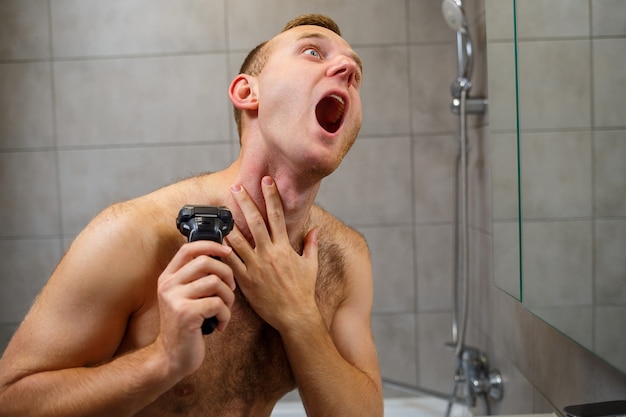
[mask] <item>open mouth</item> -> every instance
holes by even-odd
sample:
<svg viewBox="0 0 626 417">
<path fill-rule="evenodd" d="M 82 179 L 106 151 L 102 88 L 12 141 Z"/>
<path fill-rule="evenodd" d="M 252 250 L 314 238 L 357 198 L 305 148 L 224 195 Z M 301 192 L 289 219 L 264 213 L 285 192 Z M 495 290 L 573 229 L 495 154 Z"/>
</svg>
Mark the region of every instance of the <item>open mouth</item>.
<svg viewBox="0 0 626 417">
<path fill-rule="evenodd" d="M 341 125 L 345 108 L 345 103 L 343 98 L 335 94 L 331 94 L 320 101 L 316 107 L 316 116 L 319 123 L 325 130 L 331 133 L 335 133 Z"/>
</svg>

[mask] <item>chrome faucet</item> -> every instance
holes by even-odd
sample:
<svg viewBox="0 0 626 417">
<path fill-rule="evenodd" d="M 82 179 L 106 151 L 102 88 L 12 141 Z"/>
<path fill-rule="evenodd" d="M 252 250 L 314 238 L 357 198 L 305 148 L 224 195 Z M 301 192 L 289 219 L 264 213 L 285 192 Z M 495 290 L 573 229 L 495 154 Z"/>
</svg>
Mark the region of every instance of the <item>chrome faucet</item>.
<svg viewBox="0 0 626 417">
<path fill-rule="evenodd" d="M 488 397 L 498 400 L 502 399 L 503 393 L 503 383 L 501 375 L 498 370 L 490 370 L 486 354 L 476 348 L 467 346 L 463 346 L 461 353 L 457 358 L 457 366 L 454 378 L 454 387 L 447 406 L 446 417 L 450 416 L 452 406 L 456 400 L 458 388 L 462 387 L 462 396 L 468 408 L 472 408 L 476 406 L 476 401 L 479 396 L 483 398 L 485 405 L 485 415 L 491 414 Z"/>
</svg>

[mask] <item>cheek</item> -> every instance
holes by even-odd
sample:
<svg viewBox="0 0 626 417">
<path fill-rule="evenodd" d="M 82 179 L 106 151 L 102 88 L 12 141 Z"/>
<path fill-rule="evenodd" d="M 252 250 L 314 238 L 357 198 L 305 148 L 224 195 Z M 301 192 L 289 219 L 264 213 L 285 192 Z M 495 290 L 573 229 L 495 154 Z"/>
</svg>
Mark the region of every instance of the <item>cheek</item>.
<svg viewBox="0 0 626 417">
<path fill-rule="evenodd" d="M 293 119 L 299 106 L 302 106 L 302 101 L 297 99 L 295 92 L 289 87 L 279 83 L 273 88 L 269 87 L 260 95 L 259 102 L 259 118 L 262 123 L 267 123 L 272 124 L 277 123 L 283 126 L 288 122 Z"/>
<path fill-rule="evenodd" d="M 362 124 L 362 109 L 360 101 L 357 101 L 351 110 L 352 110 L 353 124 L 350 129 L 354 136 L 358 135 L 359 132 Z"/>
</svg>

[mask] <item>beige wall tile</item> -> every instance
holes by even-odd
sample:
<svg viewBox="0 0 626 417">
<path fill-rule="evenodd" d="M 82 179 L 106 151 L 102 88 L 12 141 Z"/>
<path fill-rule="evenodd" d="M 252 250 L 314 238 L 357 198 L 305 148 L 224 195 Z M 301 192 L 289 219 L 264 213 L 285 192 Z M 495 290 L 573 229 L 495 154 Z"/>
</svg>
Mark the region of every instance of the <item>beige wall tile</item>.
<svg viewBox="0 0 626 417">
<path fill-rule="evenodd" d="M 519 216 L 518 168 L 518 158 L 517 135 L 512 133 L 508 134 L 497 134 L 493 133 L 490 135 L 491 147 L 491 173 L 492 201 L 493 219 L 501 221 L 504 220 L 517 220 Z"/>
<path fill-rule="evenodd" d="M 516 80 L 515 53 L 515 45 L 511 42 L 506 42 L 502 43 L 491 43 L 487 46 L 489 50 L 488 71 L 489 118 L 491 131 L 516 131 L 517 127 L 517 101 Z"/>
<path fill-rule="evenodd" d="M 437 42 L 454 43 L 456 38 L 456 34 L 446 23 L 442 13 L 441 2 L 428 0 L 408 0 L 409 26 L 409 41 L 412 43 L 421 44 L 429 42 Z"/>
<path fill-rule="evenodd" d="M 51 0 L 51 17 L 54 30 L 53 47 L 55 57 L 73 57 L 190 52 L 223 50 L 225 46 L 224 11 L 224 2 L 220 0 L 111 0 L 104 2 L 96 0 Z"/>
<path fill-rule="evenodd" d="M 489 136 L 486 128 L 480 128 L 482 129 L 468 130 L 467 149 L 469 153 L 467 156 L 467 179 L 468 183 L 467 187 L 468 195 L 468 222 L 470 226 L 486 232 L 490 232 L 492 227 L 491 223 L 492 221 L 491 207 L 492 203 L 490 178 L 491 162 L 489 151 Z"/>
<path fill-rule="evenodd" d="M 593 88 L 594 126 L 599 128 L 606 127 L 622 127 L 626 125 L 626 111 L 623 105 L 622 99 L 626 94 L 626 53 L 626 39 L 598 39 L 592 41 L 593 53 Z"/>
<path fill-rule="evenodd" d="M 594 302 L 601 305 L 615 304 L 626 305 L 626 255 L 626 221 L 622 220 L 596 220 L 594 224 Z"/>
<path fill-rule="evenodd" d="M 49 36 L 50 30 L 48 19 L 48 0 L 5 0 L 0 3 L 0 60 L 43 59 L 50 57 L 50 40 Z"/>
<path fill-rule="evenodd" d="M 589 82 L 591 75 L 589 40 L 572 40 L 570 41 L 543 41 L 523 42 L 519 43 L 519 89 L 520 123 L 521 129 L 547 129 L 588 128 L 591 124 L 591 109 L 589 104 L 591 99 L 591 87 Z"/>
<path fill-rule="evenodd" d="M 55 66 L 58 137 L 59 144 L 65 146 L 88 146 L 122 144 L 193 142 L 224 142 L 229 140 L 229 125 L 232 113 L 227 94 L 226 60 L 224 54 L 208 55 L 131 59 L 56 62 Z"/>
<path fill-rule="evenodd" d="M 593 36 L 621 36 L 626 35 L 626 19 L 623 18 L 626 16 L 626 3 L 622 0 L 591 0 L 592 32 Z"/>
<path fill-rule="evenodd" d="M 411 224 L 411 207 L 410 142 L 408 138 L 359 138 L 337 171 L 322 182 L 317 201 L 320 205 L 348 224 L 354 226 Z"/>
<path fill-rule="evenodd" d="M 515 37 L 514 28 L 514 0 L 485 0 L 485 10 L 486 18 L 489 23 L 486 27 L 487 39 L 488 42 L 496 40 L 499 41 L 513 41 Z"/>
<path fill-rule="evenodd" d="M 52 75 L 50 63 L 14 63 L 0 64 L 0 149 L 50 147 L 54 145 L 52 86 Z"/>
<path fill-rule="evenodd" d="M 2 323 L 0 326 L 0 354 L 1 356 L 12 337 L 17 328 L 17 324 L 6 323 Z"/>
<path fill-rule="evenodd" d="M 592 221 L 562 221 L 560 222 L 524 222 L 523 227 L 523 297 L 524 305 L 532 311 L 547 307 L 591 305 L 592 301 Z"/>
<path fill-rule="evenodd" d="M 599 130 L 594 132 L 593 160 L 594 178 L 594 211 L 596 216 L 605 217 L 626 216 L 626 201 L 624 197 L 626 192 L 626 152 L 626 130 L 601 131 Z"/>
<path fill-rule="evenodd" d="M 15 236 L 55 236 L 61 233 L 59 210 L 59 197 L 55 151 L 39 151 L 37 152 L 20 152 L 0 153 L 0 190 L 2 190 L 2 203 L 0 207 L 0 237 Z"/>
<path fill-rule="evenodd" d="M 624 323 L 624 318 L 626 315 L 626 302 L 619 306 L 600 306 L 595 309 L 595 331 L 596 352 L 610 364 L 623 372 L 626 372 L 626 338 L 623 337 L 626 327 Z"/>
<path fill-rule="evenodd" d="M 227 0 L 227 36 L 230 49 L 249 51 L 261 42 L 269 39 L 281 31 L 285 24 L 291 19 L 301 14 L 312 13 L 316 10 L 316 1 L 268 0 L 259 1 L 241 0 Z"/>
<path fill-rule="evenodd" d="M 316 0 L 317 11 L 330 16 L 337 21 L 341 28 L 342 35 L 354 46 L 392 45 L 390 44 L 406 43 L 407 25 L 405 0 L 388 0 L 384 2 L 377 0 L 344 0 L 339 2 L 335 0 Z"/>
<path fill-rule="evenodd" d="M 409 73 L 407 67 L 407 51 L 406 47 L 391 46 L 387 47 L 357 48 L 356 51 L 360 56 L 363 62 L 363 83 L 361 89 L 361 94 L 363 106 L 363 122 L 361 130 L 361 135 L 399 135 L 404 136 L 409 135 L 411 114 L 409 105 L 410 101 L 408 85 L 409 81 Z"/>
<path fill-rule="evenodd" d="M 450 225 L 416 226 L 415 234 L 416 250 L 415 256 L 417 271 L 417 310 L 421 312 L 432 310 L 452 309 L 452 286 L 453 278 L 456 273 L 454 269 L 454 227 Z"/>
<path fill-rule="evenodd" d="M 76 234 L 98 213 L 106 207 L 116 202 L 140 196 L 172 182 L 195 174 L 223 169 L 230 164 L 230 160 L 223 155 L 229 155 L 229 144 L 218 145 L 172 146 L 137 148 L 120 148 L 85 150 L 68 150 L 59 152 L 59 164 L 64 234 Z"/>
<path fill-rule="evenodd" d="M 386 227 L 365 227 L 359 228 L 367 240 L 371 254 L 374 280 L 374 313 L 402 313 L 413 312 L 415 304 L 415 290 L 413 248 L 413 238 L 411 228 L 404 226 L 388 226 Z"/>
<path fill-rule="evenodd" d="M 416 323 L 414 314 L 374 314 L 372 317 L 372 329 L 377 347 L 382 375 L 391 380 L 415 386 L 417 384 L 416 333 Z"/>
<path fill-rule="evenodd" d="M 588 0 L 523 0 L 517 2 L 518 37 L 523 38 L 540 38 L 555 37 L 559 38 L 570 37 L 586 37 L 590 35 L 589 22 L 589 6 Z"/>
<path fill-rule="evenodd" d="M 592 198 L 591 133 L 584 131 L 575 132 L 523 133 L 521 137 L 521 172 L 522 194 L 522 215 L 524 219 L 534 219 L 580 217 L 590 217 L 592 213 Z"/>
<path fill-rule="evenodd" d="M 445 344 L 451 340 L 451 328 L 452 318 L 450 312 L 435 312 L 431 313 L 421 313 L 417 316 L 418 342 L 417 350 L 418 356 L 418 381 L 421 386 L 427 386 L 434 390 L 441 392 L 447 392 L 451 390 L 455 367 L 455 361 L 454 352 L 446 348 Z"/>
<path fill-rule="evenodd" d="M 410 75 L 411 119 L 412 133 L 416 134 L 435 133 L 456 131 L 458 123 L 456 116 L 451 113 L 450 108 L 451 101 L 450 86 L 457 78 L 457 69 L 456 52 L 454 46 L 450 45 L 434 45 L 412 46 L 410 50 Z"/>
<path fill-rule="evenodd" d="M 517 221 L 511 222 L 495 222 L 493 226 L 493 234 L 494 282 L 497 287 L 506 292 L 516 299 L 521 300 L 520 271 L 520 240 L 519 225 Z"/>
<path fill-rule="evenodd" d="M 3 322 L 16 323 L 21 321 L 56 265 L 61 255 L 61 246 L 58 238 L 51 239 L 34 239 L 0 240 L 0 317 Z"/>
<path fill-rule="evenodd" d="M 452 136 L 424 136 L 414 139 L 413 153 L 414 197 L 415 220 L 417 224 L 421 224 L 437 222 L 452 222 L 454 218 L 455 203 L 456 199 L 455 193 L 456 175 L 456 162 L 459 150 L 458 139 Z"/>
</svg>

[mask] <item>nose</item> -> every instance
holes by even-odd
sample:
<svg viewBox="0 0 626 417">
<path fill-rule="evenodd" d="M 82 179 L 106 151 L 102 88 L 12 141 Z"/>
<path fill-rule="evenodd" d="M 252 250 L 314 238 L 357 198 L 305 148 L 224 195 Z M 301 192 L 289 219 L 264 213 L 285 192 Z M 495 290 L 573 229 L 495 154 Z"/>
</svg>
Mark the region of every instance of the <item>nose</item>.
<svg viewBox="0 0 626 417">
<path fill-rule="evenodd" d="M 359 67 L 355 60 L 345 55 L 338 55 L 332 62 L 328 69 L 327 74 L 330 77 L 338 77 L 342 79 L 346 82 L 348 86 L 354 85 L 358 88 L 358 81 L 357 76 L 359 69 Z"/>
</svg>

